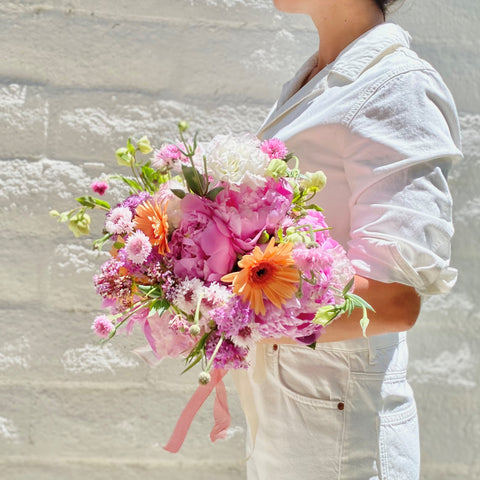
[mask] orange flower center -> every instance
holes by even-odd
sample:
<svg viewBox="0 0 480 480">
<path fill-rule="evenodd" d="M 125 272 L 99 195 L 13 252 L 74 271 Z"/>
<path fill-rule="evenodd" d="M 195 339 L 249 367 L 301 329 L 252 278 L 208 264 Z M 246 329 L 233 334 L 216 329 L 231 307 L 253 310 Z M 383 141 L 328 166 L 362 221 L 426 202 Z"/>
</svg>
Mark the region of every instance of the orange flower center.
<svg viewBox="0 0 480 480">
<path fill-rule="evenodd" d="M 269 263 L 265 262 L 261 262 L 251 269 L 249 277 L 250 282 L 256 286 L 259 287 L 268 283 L 269 283 L 274 276 L 276 272 L 276 268 Z"/>
</svg>

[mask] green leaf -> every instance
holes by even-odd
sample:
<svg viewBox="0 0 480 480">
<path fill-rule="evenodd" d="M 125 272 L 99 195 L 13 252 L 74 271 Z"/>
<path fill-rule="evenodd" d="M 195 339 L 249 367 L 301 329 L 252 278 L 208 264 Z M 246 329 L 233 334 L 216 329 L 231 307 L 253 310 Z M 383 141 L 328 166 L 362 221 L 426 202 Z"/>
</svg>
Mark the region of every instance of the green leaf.
<svg viewBox="0 0 480 480">
<path fill-rule="evenodd" d="M 189 362 L 188 366 L 180 373 L 183 374 L 190 370 L 191 369 L 201 361 L 203 357 L 204 356 L 199 353 L 197 353 L 197 356 L 196 356 L 194 361 Z"/>
<path fill-rule="evenodd" d="M 78 202 L 82 205 L 92 209 L 98 206 L 98 207 L 110 210 L 110 204 L 107 202 L 103 200 L 98 199 L 92 196 L 84 196 L 76 198 L 77 202 Z"/>
<path fill-rule="evenodd" d="M 127 149 L 130 154 L 134 155 L 136 151 L 136 148 L 131 141 L 131 140 L 129 137 L 127 140 Z"/>
<path fill-rule="evenodd" d="M 354 282 L 354 277 L 352 277 L 352 278 L 347 284 L 343 290 L 343 292 L 342 292 L 344 296 L 350 291 L 353 286 Z"/>
<path fill-rule="evenodd" d="M 206 196 L 206 198 L 210 199 L 210 200 L 214 201 L 219 193 L 223 190 L 224 190 L 224 187 L 216 187 L 208 192 Z"/>
<path fill-rule="evenodd" d="M 165 299 L 158 299 L 153 302 L 150 306 L 150 311 L 149 316 L 155 314 L 155 313 L 159 315 L 160 316 L 168 310 L 170 306 L 170 302 L 169 302 Z"/>
<path fill-rule="evenodd" d="M 188 187 L 192 192 L 198 195 L 203 196 L 205 192 L 205 180 L 198 170 L 194 167 L 183 165 L 181 169 Z"/>
<path fill-rule="evenodd" d="M 307 345 L 307 347 L 312 349 L 313 350 L 317 349 L 316 348 L 317 343 L 316 342 L 312 342 L 314 343 Z"/>
<path fill-rule="evenodd" d="M 141 185 L 136 181 L 133 179 L 127 177 L 121 176 L 117 176 L 119 177 L 114 177 L 121 180 L 126 184 L 134 191 L 139 191 L 143 190 Z"/>
<path fill-rule="evenodd" d="M 153 299 L 162 298 L 163 296 L 163 291 L 157 287 L 153 287 L 148 285 L 137 285 L 137 288 L 146 296 L 150 298 L 155 298 Z"/>
<path fill-rule="evenodd" d="M 182 199 L 186 196 L 186 192 L 180 189 L 171 189 L 172 193 L 178 197 L 178 198 Z"/>
</svg>

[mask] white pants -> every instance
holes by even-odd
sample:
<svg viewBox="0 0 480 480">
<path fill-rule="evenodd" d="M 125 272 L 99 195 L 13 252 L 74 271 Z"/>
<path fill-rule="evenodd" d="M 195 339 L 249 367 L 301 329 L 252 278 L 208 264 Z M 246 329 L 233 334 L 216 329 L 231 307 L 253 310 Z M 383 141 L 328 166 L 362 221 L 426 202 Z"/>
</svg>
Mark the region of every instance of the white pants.
<svg viewBox="0 0 480 480">
<path fill-rule="evenodd" d="M 255 480 L 419 480 L 419 444 L 416 408 L 411 389 L 406 380 L 408 353 L 405 333 L 384 335 L 362 339 L 318 345 L 316 350 L 294 345 L 261 346 L 256 358 L 264 357 L 266 373 L 262 383 L 251 382 L 258 419 L 258 429 L 254 446 L 248 445 L 247 479 Z"/>
</svg>

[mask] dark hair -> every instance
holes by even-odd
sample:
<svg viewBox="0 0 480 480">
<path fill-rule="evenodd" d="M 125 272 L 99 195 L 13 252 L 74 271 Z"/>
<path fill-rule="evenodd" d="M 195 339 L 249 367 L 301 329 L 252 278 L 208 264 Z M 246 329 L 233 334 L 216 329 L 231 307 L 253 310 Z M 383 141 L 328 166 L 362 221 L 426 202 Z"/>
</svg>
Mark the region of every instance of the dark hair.
<svg viewBox="0 0 480 480">
<path fill-rule="evenodd" d="M 375 2 L 382 11 L 385 16 L 385 14 L 389 6 L 395 2 L 397 0 L 375 0 Z"/>
</svg>

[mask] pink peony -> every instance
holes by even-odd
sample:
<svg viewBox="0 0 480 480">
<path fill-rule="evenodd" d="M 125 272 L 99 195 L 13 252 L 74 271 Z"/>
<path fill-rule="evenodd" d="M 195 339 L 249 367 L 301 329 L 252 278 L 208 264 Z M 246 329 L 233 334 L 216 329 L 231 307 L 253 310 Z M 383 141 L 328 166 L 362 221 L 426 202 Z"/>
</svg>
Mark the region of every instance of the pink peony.
<svg viewBox="0 0 480 480">
<path fill-rule="evenodd" d="M 99 315 L 101 316 L 96 317 L 92 325 L 92 328 L 97 335 L 102 338 L 108 338 L 115 327 L 111 321 L 108 317 L 104 315 Z"/>
<path fill-rule="evenodd" d="M 284 159 L 288 154 L 287 148 L 283 142 L 277 138 L 274 138 L 263 141 L 261 145 L 261 150 L 268 155 L 270 159 Z"/>
<path fill-rule="evenodd" d="M 181 201 L 183 216 L 180 226 L 173 234 L 169 244 L 171 251 L 170 255 L 174 261 L 174 274 L 181 279 L 195 277 L 208 282 L 219 281 L 222 276 L 230 272 L 236 260 L 236 253 L 233 247 L 233 241 L 231 231 L 228 226 L 228 220 L 217 215 L 218 205 L 214 202 L 202 197 L 191 194 L 187 194 Z"/>
<path fill-rule="evenodd" d="M 109 188 L 107 183 L 103 181 L 96 181 L 91 184 L 91 188 L 93 191 L 94 192 L 102 196 L 108 189 Z"/>
<path fill-rule="evenodd" d="M 286 215 L 290 208 L 293 194 L 289 184 L 283 178 L 279 181 L 270 178 L 263 187 L 253 189 L 245 185 L 240 186 L 239 191 L 226 188 L 217 197 L 218 208 L 216 214 L 224 218 L 232 234 L 234 248 L 237 253 L 242 254 L 249 252 L 253 249 L 263 231 L 272 234 L 281 227 Z"/>
</svg>

